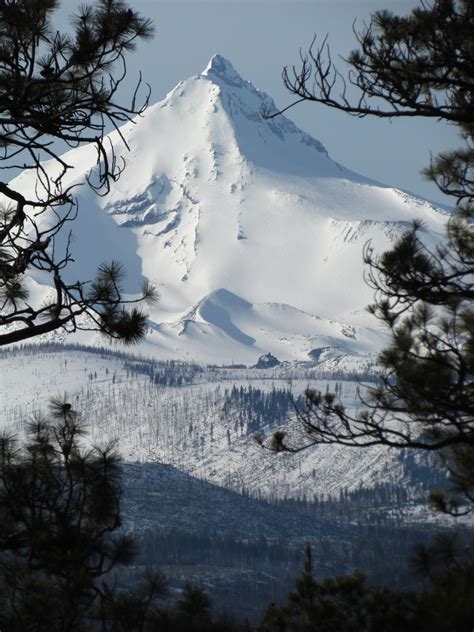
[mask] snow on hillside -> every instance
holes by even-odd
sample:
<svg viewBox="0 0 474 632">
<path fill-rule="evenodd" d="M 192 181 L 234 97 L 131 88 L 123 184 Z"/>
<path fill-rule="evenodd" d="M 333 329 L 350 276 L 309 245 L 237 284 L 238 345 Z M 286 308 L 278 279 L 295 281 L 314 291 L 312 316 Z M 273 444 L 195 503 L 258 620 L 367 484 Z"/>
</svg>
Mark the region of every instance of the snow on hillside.
<svg viewBox="0 0 474 632">
<path fill-rule="evenodd" d="M 0 426 L 13 432 L 24 432 L 26 422 L 34 412 L 45 411 L 50 397 L 67 392 L 69 399 L 87 422 L 88 442 L 101 445 L 116 439 L 121 453 L 127 462 L 151 462 L 167 464 L 191 475 L 235 491 L 246 491 L 265 498 L 337 496 L 342 489 L 355 490 L 383 483 L 413 485 L 400 460 L 399 452 L 378 448 L 358 450 L 335 446 L 322 446 L 296 456 L 269 453 L 256 444 L 253 436 L 258 432 L 270 433 L 278 428 L 296 428 L 293 404 L 287 394 L 289 389 L 296 399 L 309 383 L 320 390 L 338 390 L 347 406 L 354 405 L 359 381 L 352 371 L 374 380 L 371 365 L 336 363 L 330 352 L 311 367 L 293 365 L 279 366 L 269 369 L 221 369 L 182 364 L 164 365 L 121 355 L 81 350 L 37 347 L 0 355 L 0 378 L 3 393 Z M 163 370 L 179 380 L 160 380 Z M 263 402 L 264 392 L 273 397 Z M 271 405 L 266 414 L 264 404 Z"/>
<path fill-rule="evenodd" d="M 91 278 L 98 263 L 114 258 L 122 261 L 128 273 L 127 290 L 132 292 L 145 277 L 158 286 L 161 301 L 151 310 L 149 335 L 141 350 L 161 358 L 188 358 L 206 362 L 255 362 L 262 353 L 271 352 L 282 360 L 306 360 L 314 348 L 328 346 L 341 348 L 351 355 L 372 352 L 384 343 L 364 309 L 373 298 L 363 279 L 362 246 L 370 239 L 378 252 L 387 249 L 416 216 L 426 223 L 426 240 L 438 240 L 447 216 L 429 203 L 355 174 L 332 160 L 321 143 L 300 130 L 284 115 L 266 122 L 260 112 L 276 108 L 271 98 L 240 77 L 229 61 L 216 54 L 202 73 L 178 84 L 164 100 L 150 107 L 143 117 L 124 126 L 121 131 L 130 149 L 129 153 L 115 131 L 111 135 L 117 155 L 124 155 L 128 166 L 107 197 L 98 198 L 86 185 L 78 190 L 79 215 L 73 226 L 72 262 L 68 272 L 71 279 Z M 95 154 L 89 146 L 67 152 L 65 161 L 76 166 L 67 177 L 79 183 L 94 165 Z M 33 190 L 32 174 L 23 173 L 11 186 Z M 41 301 L 43 278 L 35 277 L 33 295 Z M 82 343 L 98 344 L 94 333 L 78 337 Z M 63 339 L 56 332 L 49 339 Z"/>
</svg>

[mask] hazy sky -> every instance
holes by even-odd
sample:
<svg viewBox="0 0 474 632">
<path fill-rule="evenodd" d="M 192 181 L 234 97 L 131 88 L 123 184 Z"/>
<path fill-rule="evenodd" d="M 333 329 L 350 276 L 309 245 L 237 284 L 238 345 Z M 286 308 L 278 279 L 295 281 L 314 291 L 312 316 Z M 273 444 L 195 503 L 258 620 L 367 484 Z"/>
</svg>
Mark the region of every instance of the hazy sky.
<svg viewBox="0 0 474 632">
<path fill-rule="evenodd" d="M 284 65 L 298 64 L 300 47 L 306 50 L 315 32 L 322 37 L 328 34 L 333 56 L 346 55 L 355 45 L 352 26 L 355 19 L 360 26 L 378 8 L 388 8 L 398 13 L 406 13 L 418 3 L 414 0 L 309 0 L 305 1 L 243 0 L 186 1 L 136 0 L 130 3 L 155 23 L 156 35 L 152 42 L 141 45 L 129 63 L 129 79 L 135 78 L 140 68 L 153 89 L 152 102 L 158 101 L 180 81 L 203 70 L 214 53 L 219 53 L 228 58 L 243 77 L 272 96 L 280 108 L 292 100 L 282 85 L 281 72 Z M 444 200 L 436 187 L 423 179 L 419 172 L 439 150 L 457 146 L 456 129 L 443 123 L 423 120 L 394 120 L 359 119 L 310 103 L 297 106 L 287 113 L 300 127 L 321 141 L 326 147 L 331 157 L 353 170 L 385 183 L 394 185 L 435 200 Z M 80 4 L 70 0 L 62 3 L 69 12 Z M 342 70 L 345 62 L 338 60 Z"/>
</svg>

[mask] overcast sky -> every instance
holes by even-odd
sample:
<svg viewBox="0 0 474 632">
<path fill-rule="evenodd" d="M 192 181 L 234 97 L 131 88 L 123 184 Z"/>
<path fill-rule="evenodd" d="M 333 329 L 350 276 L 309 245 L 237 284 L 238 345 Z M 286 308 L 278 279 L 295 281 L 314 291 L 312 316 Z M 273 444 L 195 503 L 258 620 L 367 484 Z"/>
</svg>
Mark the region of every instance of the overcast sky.
<svg viewBox="0 0 474 632">
<path fill-rule="evenodd" d="M 346 55 L 356 45 L 352 28 L 354 20 L 361 26 L 377 8 L 388 8 L 398 13 L 407 13 L 418 3 L 414 0 L 318 0 L 276 2 L 272 0 L 217 0 L 204 2 L 200 0 L 134 0 L 131 5 L 153 20 L 157 34 L 152 42 L 140 45 L 129 64 L 129 80 L 136 78 L 139 68 L 152 87 L 152 102 L 159 101 L 179 82 L 203 70 L 214 53 L 219 53 L 230 60 L 238 72 L 257 87 L 269 93 L 281 108 L 292 100 L 282 85 L 281 72 L 284 65 L 298 64 L 300 47 L 306 50 L 315 32 L 322 38 L 328 33 L 333 56 Z M 455 128 L 444 123 L 422 120 L 395 120 L 358 119 L 308 102 L 294 108 L 286 114 L 298 125 L 325 145 L 331 157 L 351 169 L 382 182 L 437 200 L 446 201 L 434 185 L 425 181 L 419 172 L 429 161 L 431 154 L 458 144 Z M 80 4 L 74 0 L 63 0 L 63 7 L 70 11 Z M 340 59 L 341 70 L 345 63 Z"/>
</svg>

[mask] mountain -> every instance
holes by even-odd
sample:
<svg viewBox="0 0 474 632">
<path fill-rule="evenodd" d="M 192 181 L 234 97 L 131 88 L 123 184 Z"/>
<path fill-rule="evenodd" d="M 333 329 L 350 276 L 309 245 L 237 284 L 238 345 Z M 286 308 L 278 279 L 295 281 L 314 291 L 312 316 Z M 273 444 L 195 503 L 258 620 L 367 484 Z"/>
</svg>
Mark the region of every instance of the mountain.
<svg viewBox="0 0 474 632">
<path fill-rule="evenodd" d="M 90 278 L 98 264 L 107 259 L 121 259 L 128 273 L 128 291 L 133 291 L 144 277 L 157 285 L 161 299 L 150 313 L 150 330 L 142 351 L 161 358 L 189 358 L 207 362 L 255 362 L 268 351 L 281 360 L 307 360 L 320 349 L 334 348 L 349 356 L 375 352 L 383 342 L 375 321 L 370 320 L 363 309 L 373 298 L 363 279 L 362 247 L 370 239 L 377 251 L 385 251 L 416 217 L 425 222 L 427 240 L 439 240 L 447 215 L 427 202 L 359 175 L 332 160 L 322 144 L 296 127 L 285 115 L 265 121 L 260 112 L 277 110 L 271 98 L 240 77 L 229 61 L 216 54 L 203 72 L 179 84 L 162 101 L 150 107 L 143 116 L 126 125 L 110 135 L 116 154 L 124 156 L 128 166 L 107 197 L 99 198 L 86 185 L 78 190 L 79 216 L 72 227 L 74 263 L 69 268 L 70 279 Z M 68 151 L 63 160 L 74 166 L 68 182 L 80 182 L 95 165 L 96 156 L 91 146 Z M 14 186 L 33 187 L 30 174 L 22 174 Z M 82 343 L 97 344 L 97 337 L 89 333 L 76 336 Z M 42 279 L 38 276 L 31 281 L 39 297 L 43 293 Z M 48 337 L 62 339 L 62 333 Z"/>
</svg>

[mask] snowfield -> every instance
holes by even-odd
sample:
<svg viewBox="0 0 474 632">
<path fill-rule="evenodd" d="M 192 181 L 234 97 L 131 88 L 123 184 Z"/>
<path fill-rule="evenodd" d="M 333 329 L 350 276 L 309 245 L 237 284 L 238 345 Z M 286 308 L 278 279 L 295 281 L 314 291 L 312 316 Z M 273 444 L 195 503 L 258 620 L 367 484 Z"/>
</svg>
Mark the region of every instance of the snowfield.
<svg viewBox="0 0 474 632">
<path fill-rule="evenodd" d="M 67 271 L 71 280 L 92 278 L 98 265 L 105 260 L 119 259 L 128 273 L 126 291 L 135 292 L 144 278 L 157 285 L 161 300 L 151 309 L 148 334 L 141 351 L 158 358 L 187 359 L 215 363 L 255 363 L 262 354 L 270 352 L 282 360 L 305 361 L 314 348 L 331 346 L 353 355 L 377 352 L 385 341 L 376 321 L 364 311 L 373 296 L 363 279 L 362 248 L 370 239 L 377 253 L 387 250 L 416 217 L 424 222 L 427 242 L 440 240 L 447 214 L 424 200 L 360 176 L 332 160 L 321 143 L 300 130 L 285 115 L 265 121 L 261 112 L 277 110 L 271 98 L 240 77 L 229 61 L 216 54 L 203 72 L 177 85 L 164 100 L 150 107 L 144 116 L 120 128 L 129 152 L 116 131 L 110 135 L 117 156 L 123 156 L 128 166 L 105 198 L 97 197 L 87 185 L 77 189 L 78 219 L 71 225 L 73 261 Z M 91 146 L 68 151 L 63 160 L 75 167 L 68 174 L 66 183 L 83 182 L 97 158 Z M 43 276 L 32 278 L 32 301 L 41 302 L 47 290 Z M 24 173 L 11 183 L 11 187 L 34 192 L 32 174 Z M 83 344 L 98 345 L 100 340 L 91 332 L 74 338 Z M 62 332 L 46 336 L 43 341 L 64 339 Z"/>
</svg>

